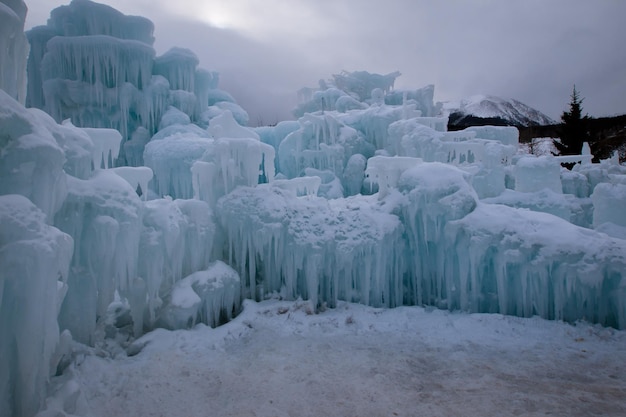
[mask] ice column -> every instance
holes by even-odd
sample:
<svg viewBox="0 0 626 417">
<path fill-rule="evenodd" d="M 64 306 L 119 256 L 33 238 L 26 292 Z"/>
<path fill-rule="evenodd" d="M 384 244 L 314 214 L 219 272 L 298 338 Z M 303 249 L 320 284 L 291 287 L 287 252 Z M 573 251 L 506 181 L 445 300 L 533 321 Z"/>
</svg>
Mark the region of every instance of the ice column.
<svg viewBox="0 0 626 417">
<path fill-rule="evenodd" d="M 185 275 L 205 269 L 208 265 L 211 257 L 215 232 L 215 227 L 211 210 L 205 202 L 194 200 L 175 200 L 165 198 L 145 202 L 139 254 L 139 275 L 144 278 L 147 294 L 148 329 L 155 324 L 163 299 Z"/>
<path fill-rule="evenodd" d="M 399 189 L 407 195 L 408 201 L 402 208 L 402 219 L 407 231 L 410 251 L 406 300 L 412 304 L 425 304 L 446 307 L 446 301 L 450 296 L 449 292 L 454 288 L 449 281 L 450 272 L 445 265 L 444 258 L 445 227 L 447 222 L 464 217 L 476 207 L 477 197 L 468 182 L 467 174 L 455 167 L 438 163 L 423 163 L 406 170 L 401 176 L 398 182 Z"/>
<path fill-rule="evenodd" d="M 24 104 L 26 97 L 26 61 L 29 49 L 29 45 L 24 32 L 24 26 L 27 10 L 26 4 L 20 0 L 2 0 L 0 3 L 0 89 L 4 90 L 13 98 Z"/>
<path fill-rule="evenodd" d="M 113 300 L 114 291 L 118 290 L 123 297 L 130 296 L 133 281 L 137 276 L 138 249 L 141 230 L 142 206 L 134 187 L 130 186 L 123 178 L 108 170 L 98 170 L 89 180 L 81 180 L 68 176 L 68 195 L 61 208 L 55 216 L 55 225 L 73 237 L 76 243 L 72 263 L 69 290 L 61 312 L 60 321 L 61 327 L 70 329 L 75 338 L 84 343 L 92 343 L 97 318 L 105 313 L 107 307 Z"/>
<path fill-rule="evenodd" d="M 58 364 L 50 362 L 60 335 L 57 321 L 58 307 L 67 288 L 68 270 L 72 253 L 73 241 L 69 236 L 46 224 L 46 215 L 24 197 L 17 195 L 2 195 L 0 199 L 0 279 L 0 357 L 2 361 L 0 368 L 0 416 L 32 416 L 41 408 L 45 398 L 47 380 Z"/>
</svg>

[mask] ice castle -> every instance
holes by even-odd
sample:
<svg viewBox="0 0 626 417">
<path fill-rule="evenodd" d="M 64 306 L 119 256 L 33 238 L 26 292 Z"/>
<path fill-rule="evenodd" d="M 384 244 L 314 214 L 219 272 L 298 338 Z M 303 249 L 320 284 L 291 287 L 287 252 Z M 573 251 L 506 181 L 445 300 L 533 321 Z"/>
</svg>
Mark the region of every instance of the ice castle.
<svg viewBox="0 0 626 417">
<path fill-rule="evenodd" d="M 152 22 L 85 0 L 76 0 L 53 11 L 47 24 L 23 33 L 26 5 L 20 0 L 0 1 L 0 70 L 0 356 L 7 365 L 0 368 L 0 415 L 32 416 L 43 406 L 47 376 L 55 373 L 70 339 L 92 345 L 105 338 L 130 339 L 158 327 L 181 329 L 202 322 L 215 326 L 237 314 L 242 298 L 278 297 L 309 300 L 312 311 L 343 300 L 375 306 L 428 305 L 445 309 L 541 317 L 569 321 L 584 320 L 626 329 L 626 169 L 616 158 L 592 164 L 588 146 L 579 157 L 537 157 L 519 153 L 517 128 L 484 126 L 451 133 L 433 101 L 434 86 L 403 92 L 392 89 L 396 74 L 344 73 L 337 85 L 322 85 L 301 95 L 298 121 L 284 121 L 272 127 L 248 128 L 248 115 L 218 84 L 218 74 L 200 68 L 195 53 L 178 47 L 156 57 Z M 577 163 L 571 171 L 560 167 L 563 162 Z M 127 327 L 116 325 L 125 314 Z"/>
</svg>

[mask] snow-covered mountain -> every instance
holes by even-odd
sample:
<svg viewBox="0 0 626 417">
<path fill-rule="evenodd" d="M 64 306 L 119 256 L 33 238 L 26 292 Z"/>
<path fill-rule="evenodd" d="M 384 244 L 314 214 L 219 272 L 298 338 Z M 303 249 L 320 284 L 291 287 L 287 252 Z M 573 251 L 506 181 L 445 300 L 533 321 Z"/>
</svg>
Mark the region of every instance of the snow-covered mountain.
<svg viewBox="0 0 626 417">
<path fill-rule="evenodd" d="M 477 95 L 458 101 L 451 101 L 442 103 L 442 111 L 446 114 L 450 116 L 450 124 L 457 126 L 479 124 L 480 120 L 475 119 L 489 119 L 489 123 L 493 124 L 499 120 L 504 125 L 512 125 L 520 127 L 524 126 L 548 125 L 557 123 L 554 120 L 537 110 L 523 103 L 514 99 L 508 99 L 487 95 Z"/>
</svg>

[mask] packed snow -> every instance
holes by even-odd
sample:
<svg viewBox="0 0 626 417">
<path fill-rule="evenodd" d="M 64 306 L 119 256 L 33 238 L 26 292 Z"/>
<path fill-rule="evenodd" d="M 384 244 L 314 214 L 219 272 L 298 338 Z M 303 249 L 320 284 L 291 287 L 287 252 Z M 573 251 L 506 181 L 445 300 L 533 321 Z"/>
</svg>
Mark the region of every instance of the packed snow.
<svg viewBox="0 0 626 417">
<path fill-rule="evenodd" d="M 46 26 L 35 27 L 22 37 L 26 5 L 20 0 L 1 0 L 0 5 L 0 44 L 10 53 L 0 55 L 0 383 L 0 416 L 200 415 L 209 412 L 219 415 L 520 415 L 621 415 L 626 413 L 626 349 L 626 167 L 615 157 L 594 164 L 587 145 L 581 155 L 558 157 L 521 152 L 516 127 L 476 127 L 448 133 L 447 107 L 433 103 L 434 85 L 402 92 L 393 88 L 399 73 L 343 72 L 299 92 L 297 119 L 259 128 L 247 128 L 248 115 L 219 84 L 219 74 L 201 68 L 193 51 L 178 47 L 156 57 L 152 22 L 85 0 L 76 0 L 53 11 Z M 28 66 L 28 86 L 21 87 Z"/>
<path fill-rule="evenodd" d="M 65 375 L 55 380 L 48 403 L 50 411 L 66 409 L 74 415 L 109 416 L 115 415 L 174 416 L 218 415 L 223 416 L 432 416 L 578 416 L 597 415 L 617 417 L 626 414 L 626 336 L 625 332 L 585 324 L 571 325 L 534 318 L 521 318 L 491 314 L 466 314 L 414 307 L 379 309 L 341 302 L 336 308 L 312 315 L 308 303 L 271 300 L 258 303 L 246 300 L 243 312 L 233 321 L 215 329 L 200 325 L 185 331 L 157 330 L 136 341 L 132 347 L 133 357 L 119 351 L 115 356 L 81 347 Z"/>
</svg>

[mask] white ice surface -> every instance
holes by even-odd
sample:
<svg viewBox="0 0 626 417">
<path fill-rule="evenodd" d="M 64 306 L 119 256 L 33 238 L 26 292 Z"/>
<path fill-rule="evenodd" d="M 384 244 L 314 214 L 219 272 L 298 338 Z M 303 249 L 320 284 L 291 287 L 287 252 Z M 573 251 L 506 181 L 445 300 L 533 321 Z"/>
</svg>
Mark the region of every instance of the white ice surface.
<svg viewBox="0 0 626 417">
<path fill-rule="evenodd" d="M 535 318 L 525 319 L 498 315 L 460 314 L 410 307 L 386 310 L 345 303 L 316 315 L 307 314 L 308 303 L 272 301 L 257 303 L 246 301 L 244 312 L 233 321 L 216 329 L 199 326 L 190 331 L 154 331 L 135 343 L 144 349 L 135 356 L 112 359 L 89 355 L 73 366 L 75 388 L 79 390 L 93 417 L 122 415 L 183 417 L 204 415 L 227 416 L 499 416 L 584 416 L 589 415 L 626 416 L 626 332 L 583 324 L 574 326 Z"/>
</svg>

